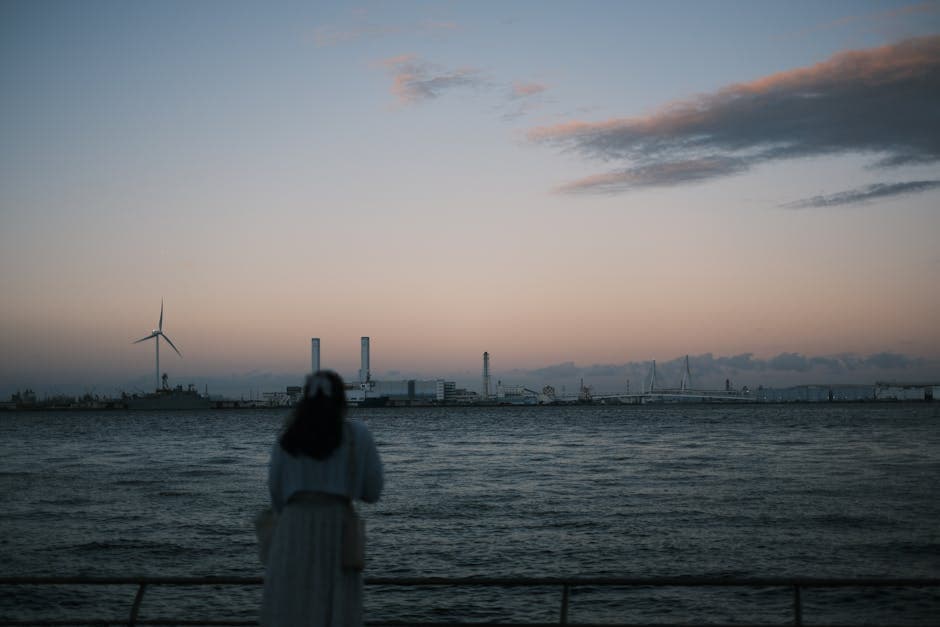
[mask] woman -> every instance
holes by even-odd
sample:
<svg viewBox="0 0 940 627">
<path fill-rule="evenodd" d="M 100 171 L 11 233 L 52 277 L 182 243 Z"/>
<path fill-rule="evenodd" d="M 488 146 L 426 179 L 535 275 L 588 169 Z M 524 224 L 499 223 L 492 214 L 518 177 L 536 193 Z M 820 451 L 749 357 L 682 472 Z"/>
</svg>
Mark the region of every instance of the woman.
<svg viewBox="0 0 940 627">
<path fill-rule="evenodd" d="M 267 561 L 261 617 L 262 626 L 277 627 L 296 625 L 339 626 L 357 626 L 362 624 L 362 571 L 343 567 L 342 555 L 343 528 L 354 499 L 372 503 L 378 500 L 383 486 L 382 465 L 371 434 L 364 424 L 345 419 L 347 406 L 343 381 L 335 372 L 321 370 L 307 377 L 303 396 L 272 451 L 269 469 L 269 486 L 273 510 L 279 514 Z"/>
</svg>

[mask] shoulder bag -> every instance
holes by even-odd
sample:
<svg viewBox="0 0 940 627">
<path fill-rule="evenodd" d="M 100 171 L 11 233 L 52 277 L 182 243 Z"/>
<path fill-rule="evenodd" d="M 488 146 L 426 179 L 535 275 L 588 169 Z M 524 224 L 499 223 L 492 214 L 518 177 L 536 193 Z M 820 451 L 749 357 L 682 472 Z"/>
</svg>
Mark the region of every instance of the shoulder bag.
<svg viewBox="0 0 940 627">
<path fill-rule="evenodd" d="M 343 524 L 342 553 L 342 565 L 345 570 L 363 571 L 365 563 L 365 522 L 358 514 L 354 505 L 355 456 L 355 446 L 352 425 L 344 421 L 348 442 L 347 490 L 348 502 Z"/>
<path fill-rule="evenodd" d="M 258 556 L 262 565 L 266 565 L 270 551 L 271 544 L 278 519 L 278 515 L 270 507 L 266 507 L 259 512 L 254 518 L 254 522 L 255 532 L 258 544 Z"/>
</svg>

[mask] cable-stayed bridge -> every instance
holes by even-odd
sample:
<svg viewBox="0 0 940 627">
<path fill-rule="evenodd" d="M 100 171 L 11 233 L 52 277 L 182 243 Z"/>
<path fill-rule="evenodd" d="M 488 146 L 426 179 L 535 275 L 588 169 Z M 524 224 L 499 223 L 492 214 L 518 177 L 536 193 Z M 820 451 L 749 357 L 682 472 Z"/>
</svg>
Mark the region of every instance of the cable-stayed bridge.
<svg viewBox="0 0 940 627">
<path fill-rule="evenodd" d="M 657 379 L 656 360 L 652 361 L 650 373 L 645 382 L 644 389 L 638 393 L 627 392 L 622 394 L 594 395 L 582 385 L 581 393 L 578 399 L 593 402 L 613 400 L 628 404 L 641 404 L 667 402 L 692 402 L 696 401 L 741 402 L 750 402 L 755 400 L 746 388 L 739 390 L 731 389 L 729 382 L 724 389 L 695 389 L 692 384 L 692 378 L 688 356 L 686 356 L 684 369 L 678 387 L 661 387 Z"/>
</svg>

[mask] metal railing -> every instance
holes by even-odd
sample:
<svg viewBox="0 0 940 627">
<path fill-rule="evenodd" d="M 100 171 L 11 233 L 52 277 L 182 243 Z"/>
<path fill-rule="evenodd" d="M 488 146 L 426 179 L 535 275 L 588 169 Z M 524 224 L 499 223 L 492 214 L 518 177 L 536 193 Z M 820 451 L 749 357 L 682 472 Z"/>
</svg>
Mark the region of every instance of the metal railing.
<svg viewBox="0 0 940 627">
<path fill-rule="evenodd" d="M 781 588 L 792 590 L 792 625 L 803 626 L 802 591 L 809 589 L 840 588 L 872 589 L 899 588 L 940 588 L 940 578 L 909 578 L 887 579 L 859 578 L 740 578 L 674 577 L 515 577 L 499 578 L 415 577 L 365 577 L 364 584 L 369 586 L 436 587 L 560 588 L 561 597 L 558 623 L 481 623 L 390 621 L 366 621 L 367 626 L 382 626 L 451 627 L 457 625 L 520 626 L 531 627 L 574 624 L 583 627 L 598 627 L 591 623 L 568 623 L 568 617 L 572 590 L 579 588 L 647 587 L 652 588 Z M 56 620 L 7 620 L 0 617 L 0 626 L 128 625 L 244 626 L 257 625 L 255 620 L 213 620 L 165 618 L 139 619 L 140 610 L 147 588 L 162 586 L 194 587 L 199 586 L 259 586 L 264 583 L 261 577 L 0 577 L 0 587 L 15 586 L 48 586 L 71 585 L 104 586 L 136 586 L 136 592 L 127 618 Z M 603 627 L 647 627 L 637 623 L 603 623 Z M 654 627 L 677 627 L 668 623 L 657 623 Z M 722 627 L 716 623 L 708 623 L 709 627 Z M 852 627 L 841 622 L 838 627 Z M 744 623 L 735 623 L 733 627 L 741 627 Z M 873 627 L 867 621 L 865 627 Z"/>
</svg>

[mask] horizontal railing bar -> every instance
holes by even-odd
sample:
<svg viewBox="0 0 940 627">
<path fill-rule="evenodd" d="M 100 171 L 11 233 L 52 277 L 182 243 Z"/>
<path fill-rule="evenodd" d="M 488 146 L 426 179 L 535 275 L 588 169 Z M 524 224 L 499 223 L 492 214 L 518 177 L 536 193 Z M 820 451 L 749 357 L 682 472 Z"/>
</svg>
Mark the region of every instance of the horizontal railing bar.
<svg viewBox="0 0 940 627">
<path fill-rule="evenodd" d="M 408 621 L 392 622 L 364 622 L 369 627 L 462 627 L 479 625 L 489 627 L 559 627 L 559 623 L 555 622 L 543 623 L 478 623 L 470 622 L 448 623 L 428 623 Z M 680 623 L 570 623 L 566 624 L 571 627 L 693 627 L 699 623 L 688 622 Z M 811 627 L 911 627 L 911 623 L 904 624 L 840 623 L 833 624 L 813 623 Z M 753 623 L 749 622 L 727 623 L 709 623 L 700 623 L 708 627 L 780 627 L 781 623 Z"/>
<path fill-rule="evenodd" d="M 369 627 L 460 627 L 475 626 L 498 627 L 559 627 L 560 623 L 556 622 L 540 623 L 494 623 L 472 622 L 422 622 L 406 621 L 384 622 L 367 622 L 363 623 Z M 671 623 L 570 623 L 565 624 L 570 627 L 694 627 L 699 624 L 708 627 L 780 627 L 781 623 L 757 623 L 749 622 L 727 623 L 697 623 L 693 622 Z M 812 627 L 912 627 L 912 623 L 885 624 L 881 623 L 837 623 L 833 624 L 819 623 L 812 623 Z"/>
<path fill-rule="evenodd" d="M 151 585 L 178 585 L 182 586 L 215 585 L 259 585 L 263 583 L 263 578 L 259 577 L 119 577 L 107 577 L 40 576 L 38 577 L 0 577 L 0 585 L 138 585 L 142 584 Z"/>
<path fill-rule="evenodd" d="M 46 620 L 24 621 L 10 621 L 0 620 L 0 625 L 12 627 L 64 627 L 74 625 L 127 625 L 127 618 L 117 618 L 110 620 L 104 619 Z M 259 625 L 258 620 L 221 620 L 163 619 L 146 619 L 134 621 L 136 625 L 178 625 L 244 627 Z"/>
<path fill-rule="evenodd" d="M 364 622 L 369 627 L 460 627 L 475 626 L 498 627 L 559 627 L 559 622 L 537 623 L 494 623 L 472 622 L 420 622 L 406 621 L 384 622 Z M 780 627 L 781 623 L 755 623 L 749 622 L 727 623 L 696 623 L 692 622 L 674 623 L 569 623 L 565 624 L 571 627 L 693 627 L 700 624 L 710 627 Z M 837 623 L 833 624 L 813 623 L 811 627 L 911 627 L 911 623 L 886 624 L 858 623 Z"/>
<path fill-rule="evenodd" d="M 817 578 L 700 578 L 688 577 L 637 578 L 589 577 L 557 578 L 455 578 L 438 577 L 388 578 L 374 577 L 365 579 L 366 585 L 433 586 L 524 586 L 528 587 L 569 585 L 575 587 L 597 586 L 660 587 L 788 587 L 796 585 L 809 588 L 830 587 L 940 587 L 940 578 L 870 579 L 860 578 L 827 579 Z"/>
<path fill-rule="evenodd" d="M 366 577 L 363 582 L 367 585 L 398 586 L 496 586 L 507 587 L 570 586 L 574 587 L 597 586 L 658 587 L 783 587 L 798 586 L 807 588 L 858 587 L 940 587 L 940 578 L 788 578 L 784 577 L 762 578 L 669 577 L 387 577 Z M 191 586 L 214 585 L 262 585 L 264 579 L 260 577 L 38 577 L 0 577 L 0 585 L 148 585 Z"/>
<path fill-rule="evenodd" d="M 127 625 L 127 618 L 117 618 L 109 620 L 105 619 L 46 620 L 24 621 L 10 621 L 0 620 L 0 625 L 12 627 L 63 627 L 73 625 Z M 232 620 L 217 620 L 163 619 L 148 619 L 146 620 L 136 620 L 135 625 L 183 625 L 245 627 L 259 625 L 257 620 L 236 621 Z"/>
<path fill-rule="evenodd" d="M 558 627 L 559 623 L 555 622 L 529 623 L 461 622 L 373 621 L 365 621 L 366 627 L 460 627 L 475 626 L 498 627 Z M 162 619 L 137 620 L 138 625 L 164 626 L 169 625 L 219 627 L 246 627 L 259 625 L 258 621 L 230 621 Z M 0 621 L 0 624 L 12 627 L 57 627 L 103 625 L 119 625 L 126 624 L 126 619 L 102 620 L 88 620 L 56 621 Z M 689 627 L 691 623 L 567 623 L 572 627 Z M 888 624 L 854 623 L 820 624 L 813 623 L 812 627 L 910 627 L 910 623 Z M 707 627 L 779 627 L 779 623 L 707 623 Z"/>
</svg>

